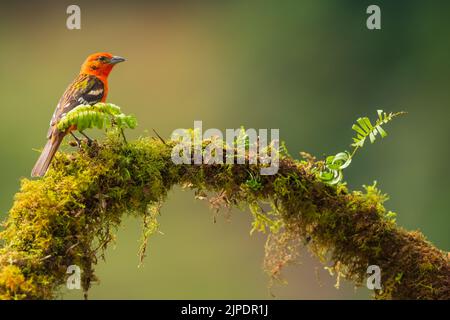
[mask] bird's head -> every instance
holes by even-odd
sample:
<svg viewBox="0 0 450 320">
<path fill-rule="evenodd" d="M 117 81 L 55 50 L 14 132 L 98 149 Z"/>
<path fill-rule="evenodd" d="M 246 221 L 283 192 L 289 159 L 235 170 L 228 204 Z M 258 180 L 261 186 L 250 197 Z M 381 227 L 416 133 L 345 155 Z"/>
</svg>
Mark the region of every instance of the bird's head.
<svg viewBox="0 0 450 320">
<path fill-rule="evenodd" d="M 125 59 L 121 57 L 117 56 L 113 56 L 112 54 L 104 52 L 92 54 L 86 59 L 81 68 L 81 72 L 84 73 L 94 75 L 102 78 L 106 78 L 109 74 L 114 66 L 118 63 L 125 61 Z"/>
</svg>

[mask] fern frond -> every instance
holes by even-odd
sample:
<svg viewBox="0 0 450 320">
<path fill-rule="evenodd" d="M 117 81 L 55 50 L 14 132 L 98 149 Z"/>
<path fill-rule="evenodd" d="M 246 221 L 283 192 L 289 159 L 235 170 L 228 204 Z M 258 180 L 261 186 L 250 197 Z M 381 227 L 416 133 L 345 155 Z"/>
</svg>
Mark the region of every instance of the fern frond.
<svg viewBox="0 0 450 320">
<path fill-rule="evenodd" d="M 86 129 L 95 128 L 101 129 L 115 126 L 121 129 L 127 128 L 134 129 L 137 125 L 137 121 L 135 117 L 131 115 L 127 115 L 123 114 L 118 106 L 108 103 L 98 103 L 94 105 L 79 105 L 69 112 L 61 119 L 57 125 L 57 128 L 61 131 L 65 131 L 72 126 L 76 126 L 78 131 L 82 131 Z"/>
<path fill-rule="evenodd" d="M 342 182 L 343 176 L 342 171 L 350 165 L 352 159 L 350 154 L 346 150 L 345 152 L 341 152 L 333 156 L 328 156 L 326 159 L 323 170 L 319 171 L 318 178 L 325 183 L 331 185 L 335 185 Z"/>
<path fill-rule="evenodd" d="M 377 109 L 378 117 L 374 125 L 368 117 L 362 117 L 358 119 L 355 124 L 353 124 L 352 128 L 356 133 L 356 137 L 353 137 L 353 143 L 351 144 L 354 148 L 351 154 L 347 151 L 339 153 L 334 156 L 328 156 L 323 164 L 322 168 L 316 168 L 317 177 L 323 182 L 330 185 L 337 185 L 341 183 L 343 179 L 343 170 L 349 166 L 356 151 L 364 145 L 365 140 L 369 137 L 371 143 L 375 142 L 376 138 L 378 134 L 383 138 L 387 136 L 387 132 L 381 126 L 391 121 L 396 117 L 407 113 L 405 112 L 387 113 Z"/>
<path fill-rule="evenodd" d="M 368 117 L 364 117 L 357 119 L 356 123 L 352 125 L 352 129 L 356 132 L 356 137 L 353 137 L 352 147 L 363 147 L 367 137 L 369 137 L 371 143 L 374 143 L 378 134 L 383 138 L 387 136 L 387 132 L 381 126 L 391 121 L 396 117 L 407 113 L 405 112 L 386 113 L 381 110 L 377 110 L 378 118 L 373 126 L 372 123 Z"/>
</svg>

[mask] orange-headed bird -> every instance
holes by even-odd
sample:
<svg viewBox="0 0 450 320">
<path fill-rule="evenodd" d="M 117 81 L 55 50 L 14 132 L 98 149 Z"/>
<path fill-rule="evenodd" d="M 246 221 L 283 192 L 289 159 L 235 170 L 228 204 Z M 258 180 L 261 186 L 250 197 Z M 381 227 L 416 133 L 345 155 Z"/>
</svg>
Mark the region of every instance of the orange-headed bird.
<svg viewBox="0 0 450 320">
<path fill-rule="evenodd" d="M 71 127 L 65 132 L 61 132 L 57 127 L 58 122 L 71 110 L 80 105 L 93 105 L 99 102 L 105 102 L 108 92 L 108 77 L 113 67 L 118 63 L 125 61 L 125 59 L 121 57 L 102 52 L 93 54 L 88 57 L 83 64 L 78 76 L 68 87 L 62 96 L 53 114 L 47 136 L 48 141 L 45 146 L 31 173 L 31 177 L 40 177 L 44 176 L 51 162 L 63 139 L 68 133 L 72 134 L 79 144 L 79 141 L 73 133 L 76 127 Z"/>
</svg>

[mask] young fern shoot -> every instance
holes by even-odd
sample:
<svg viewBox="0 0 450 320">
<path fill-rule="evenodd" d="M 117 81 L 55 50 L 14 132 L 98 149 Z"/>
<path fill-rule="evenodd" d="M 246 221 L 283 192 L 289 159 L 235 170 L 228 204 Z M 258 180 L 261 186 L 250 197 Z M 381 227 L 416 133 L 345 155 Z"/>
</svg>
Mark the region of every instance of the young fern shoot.
<svg viewBox="0 0 450 320">
<path fill-rule="evenodd" d="M 349 166 L 354 156 L 359 149 L 363 147 L 368 136 L 371 143 L 374 143 L 378 134 L 383 138 L 387 136 L 387 132 L 381 127 L 390 122 L 398 116 L 406 114 L 406 112 L 396 112 L 387 113 L 382 110 L 377 110 L 378 117 L 374 125 L 368 117 L 358 118 L 356 122 L 352 127 L 356 134 L 351 145 L 355 149 L 350 153 L 347 151 L 341 152 L 333 156 L 328 156 L 322 168 L 316 170 L 317 176 L 324 182 L 330 185 L 336 185 L 343 181 L 343 170 Z"/>
<path fill-rule="evenodd" d="M 352 129 L 357 133 L 356 137 L 353 137 L 353 142 L 351 145 L 354 149 L 351 155 L 353 157 L 357 150 L 363 147 L 367 137 L 369 137 L 371 143 L 375 143 L 377 134 L 380 134 L 382 139 L 388 135 L 386 131 L 381 126 L 392 121 L 395 117 L 406 114 L 404 111 L 392 113 L 387 113 L 382 110 L 377 110 L 378 118 L 373 126 L 368 117 L 364 117 L 357 119 L 356 123 L 352 125 Z"/>
</svg>

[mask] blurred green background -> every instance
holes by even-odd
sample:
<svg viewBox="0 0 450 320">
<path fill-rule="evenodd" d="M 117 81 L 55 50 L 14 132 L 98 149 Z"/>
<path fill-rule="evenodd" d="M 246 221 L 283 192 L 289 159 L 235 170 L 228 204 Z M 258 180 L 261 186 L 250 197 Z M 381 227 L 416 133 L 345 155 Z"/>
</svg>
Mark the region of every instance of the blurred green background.
<svg viewBox="0 0 450 320">
<path fill-rule="evenodd" d="M 441 249 L 450 250 L 450 239 L 448 231 L 450 204 L 449 170 L 450 62 L 449 20 L 450 2 L 438 1 L 219 1 L 212 3 L 204 1 L 176 4 L 128 1 L 75 1 L 81 8 L 82 30 L 66 30 L 66 8 L 72 1 L 45 2 L 40 1 L 0 4 L 0 81 L 1 107 L 0 210 L 2 219 L 6 216 L 22 177 L 27 177 L 38 155 L 34 150 L 44 146 L 48 122 L 59 98 L 87 55 L 99 51 L 109 51 L 129 59 L 115 69 L 110 77 L 109 101 L 121 105 L 125 113 L 134 113 L 139 118 L 139 128 L 127 135 L 135 137 L 154 127 L 161 135 L 168 136 L 176 128 L 193 127 L 193 120 L 203 120 L 203 128 L 278 128 L 292 155 L 305 150 L 319 157 L 347 149 L 352 137 L 351 125 L 356 118 L 363 115 L 375 116 L 377 108 L 392 111 L 406 110 L 409 114 L 388 127 L 390 136 L 381 142 L 365 147 L 346 172 L 346 179 L 353 190 L 377 180 L 380 187 L 392 197 L 386 206 L 398 213 L 398 223 L 408 229 L 419 229 Z M 92 286 L 91 299 L 118 298 L 204 298 L 269 299 L 268 280 L 262 269 L 264 235 L 250 235 L 250 214 L 234 211 L 230 221 L 222 217 L 215 224 L 207 203 L 195 200 L 191 192 L 174 189 L 162 210 L 161 231 L 165 234 L 152 237 L 144 267 L 138 268 L 140 221 L 128 218 L 118 232 L 116 245 L 107 252 L 107 261 L 98 263 L 97 271 L 102 283 Z M 317 261 L 304 252 L 299 266 L 287 267 L 285 275 L 289 284 L 272 288 L 276 298 L 297 299 L 364 299 L 370 297 L 370 292 L 345 283 L 336 291 L 334 281 Z M 376 2 L 382 9 L 382 30 L 372 32 L 366 28 L 367 6 Z M 81 292 L 62 290 L 62 298 L 81 299 Z"/>
</svg>

